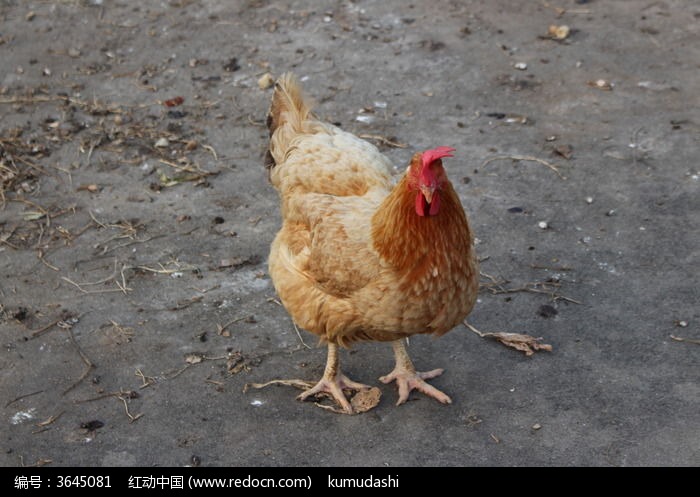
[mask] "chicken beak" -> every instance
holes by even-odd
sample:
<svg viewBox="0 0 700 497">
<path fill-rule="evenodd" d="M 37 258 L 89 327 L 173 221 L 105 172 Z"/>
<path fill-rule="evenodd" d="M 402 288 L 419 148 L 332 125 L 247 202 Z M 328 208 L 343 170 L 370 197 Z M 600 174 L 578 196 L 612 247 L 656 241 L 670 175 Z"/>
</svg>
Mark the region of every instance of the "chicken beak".
<svg viewBox="0 0 700 497">
<path fill-rule="evenodd" d="M 432 200 L 435 190 L 433 187 L 426 186 L 422 186 L 421 185 L 420 190 L 429 205 L 430 204 L 432 203 Z"/>
</svg>

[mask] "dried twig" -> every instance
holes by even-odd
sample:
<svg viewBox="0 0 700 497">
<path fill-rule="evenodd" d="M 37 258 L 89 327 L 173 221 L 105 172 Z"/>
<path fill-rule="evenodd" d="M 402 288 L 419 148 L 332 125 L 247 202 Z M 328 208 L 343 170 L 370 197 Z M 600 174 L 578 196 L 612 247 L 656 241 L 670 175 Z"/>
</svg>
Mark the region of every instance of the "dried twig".
<svg viewBox="0 0 700 497">
<path fill-rule="evenodd" d="M 29 465 L 25 465 L 24 462 L 23 456 L 19 455 L 20 461 L 20 466 L 23 467 L 41 467 L 48 464 L 54 462 L 50 459 L 39 458 L 34 464 Z"/>
<path fill-rule="evenodd" d="M 403 143 L 397 142 L 380 135 L 362 134 L 358 137 L 366 139 L 374 140 L 379 142 L 390 147 L 397 148 L 407 148 L 408 145 Z"/>
<path fill-rule="evenodd" d="M 38 249 L 38 259 L 45 265 L 51 269 L 57 272 L 60 272 L 60 269 L 46 261 L 44 257 L 44 253 L 42 249 Z"/>
<path fill-rule="evenodd" d="M 245 316 L 233 319 L 226 323 L 227 324 L 221 325 L 217 324 L 217 333 L 218 335 L 222 335 L 226 329 L 227 328 L 231 325 L 238 322 L 243 321 L 252 317 L 251 315 L 246 315 L 248 316 Z"/>
<path fill-rule="evenodd" d="M 56 319 L 56 320 L 43 327 L 36 330 L 32 330 L 31 333 L 31 339 L 38 337 L 45 333 L 52 328 L 52 327 L 57 325 L 61 320 L 62 319 Z"/>
<path fill-rule="evenodd" d="M 692 339 L 683 337 L 679 337 L 674 335 L 669 335 L 671 339 L 675 340 L 674 341 L 691 343 L 700 345 L 700 340 L 696 339 Z"/>
<path fill-rule="evenodd" d="M 188 165 L 182 166 L 171 161 L 163 159 L 159 159 L 160 163 L 167 165 L 179 171 L 190 173 L 194 173 L 197 177 L 203 177 L 218 174 L 215 172 L 208 171 L 202 170 L 198 165 L 194 168 Z"/>
<path fill-rule="evenodd" d="M 158 383 L 157 382 L 156 378 L 144 375 L 144 374 L 140 369 L 136 369 L 135 374 L 135 375 L 140 377 L 142 380 L 142 385 L 139 386 L 140 390 L 148 387 L 156 383 Z"/>
<path fill-rule="evenodd" d="M 50 429 L 49 425 L 53 424 L 65 411 L 61 411 L 58 415 L 52 415 L 46 420 L 38 423 L 35 425 L 41 429 L 32 431 L 32 434 L 36 434 L 41 433 Z"/>
<path fill-rule="evenodd" d="M 248 122 L 252 125 L 258 127 L 266 127 L 266 125 L 265 121 L 255 121 L 248 113 L 247 118 Z"/>
<path fill-rule="evenodd" d="M 18 226 L 13 226 L 10 230 L 10 231 L 1 235 L 0 236 L 0 243 L 3 243 L 15 250 L 20 250 L 18 249 L 20 248 L 13 244 L 8 241 L 12 236 L 16 230 Z M 3 204 L 4 206 L 4 201 Z"/>
<path fill-rule="evenodd" d="M 170 311 L 171 310 L 175 311 L 184 309 L 190 306 L 203 300 L 204 296 L 194 296 L 187 300 L 178 301 L 174 306 L 170 307 Z"/>
<path fill-rule="evenodd" d="M 163 373 L 159 378 L 147 376 L 139 369 L 136 370 L 135 374 L 142 378 L 142 385 L 138 388 L 143 389 L 159 381 L 159 379 L 166 380 L 171 380 L 176 378 L 193 366 L 201 363 L 205 361 L 217 361 L 226 359 L 230 356 L 221 356 L 211 357 L 198 353 L 187 354 L 185 360 L 187 364 L 173 373 L 169 376 L 170 372 Z"/>
<path fill-rule="evenodd" d="M 123 292 L 126 290 L 122 288 L 113 289 L 97 290 L 86 290 L 79 284 L 73 281 L 66 277 L 62 277 L 60 278 L 73 285 L 84 294 L 97 294 L 106 293 Z M 90 285 L 94 283 L 85 283 L 85 285 Z"/>
<path fill-rule="evenodd" d="M 61 411 L 60 413 L 56 415 L 52 415 L 46 420 L 42 422 L 37 423 L 36 425 L 40 427 L 44 427 L 54 423 L 65 411 Z"/>
<path fill-rule="evenodd" d="M 108 293 L 121 292 L 125 294 L 132 289 L 127 287 L 125 279 L 124 271 L 130 267 L 123 265 L 120 270 L 117 269 L 118 263 L 117 258 L 114 261 L 114 270 L 110 275 L 98 281 L 92 282 L 77 283 L 66 277 L 60 277 L 64 280 L 73 285 L 85 294 L 91 294 Z M 118 288 L 116 289 L 92 290 L 86 290 L 83 286 L 93 286 L 106 283 L 113 280 Z M 121 283 L 115 278 L 119 274 L 121 277 Z"/>
<path fill-rule="evenodd" d="M 124 272 L 127 268 L 127 266 L 126 265 L 122 265 L 120 272 L 121 279 L 121 283 L 115 279 L 115 283 L 119 288 L 126 296 L 127 292 L 128 291 L 132 290 L 126 286 L 126 284 Z"/>
<path fill-rule="evenodd" d="M 104 240 L 94 245 L 94 248 L 102 247 L 102 254 L 105 254 L 110 251 L 123 247 L 128 246 L 132 243 L 143 243 L 136 238 L 139 229 L 143 226 L 137 223 L 135 225 L 128 221 L 122 221 L 116 224 L 105 225 L 98 222 L 93 216 L 93 220 L 99 224 L 102 228 L 113 228 L 121 230 L 120 233 L 115 234 Z M 107 247 L 107 243 L 116 239 L 122 239 L 127 238 L 133 242 L 126 242 L 128 243 L 109 248 Z M 148 241 L 155 237 L 152 237 L 143 241 Z"/>
<path fill-rule="evenodd" d="M 146 243 L 151 241 L 155 239 L 161 238 L 167 236 L 164 234 L 157 235 L 151 236 L 145 239 L 133 239 L 128 242 L 121 244 L 116 245 L 110 248 L 104 247 L 102 254 L 103 255 L 116 250 L 136 244 Z M 113 236 L 110 240 L 114 238 Z"/>
<path fill-rule="evenodd" d="M 123 326 L 110 318 L 109 323 L 111 326 L 110 330 L 112 330 L 111 339 L 118 345 L 124 342 L 130 342 L 134 334 L 133 328 L 127 326 Z M 103 329 L 108 324 L 103 324 L 99 329 Z"/>
<path fill-rule="evenodd" d="M 98 220 L 96 218 L 90 209 L 88 212 L 93 221 L 99 226 L 104 229 L 107 229 L 107 226 Z"/>
<path fill-rule="evenodd" d="M 547 295 L 555 302 L 559 300 L 563 300 L 574 304 L 581 305 L 582 303 L 574 299 L 556 294 L 548 287 L 546 283 L 542 283 L 534 282 L 518 288 L 506 289 L 502 291 L 492 291 L 492 294 L 525 292 L 534 293 L 538 293 Z M 543 289 L 535 288 L 542 285 Z"/>
<path fill-rule="evenodd" d="M 7 403 L 5 405 L 6 408 L 18 401 L 28 397 L 36 395 L 44 392 L 44 390 L 34 392 L 30 393 L 21 395 L 11 400 Z"/>
<path fill-rule="evenodd" d="M 217 284 L 209 288 L 203 289 L 198 288 L 193 286 L 189 287 L 190 288 L 196 290 L 197 292 L 205 294 L 209 292 L 210 291 L 217 289 L 221 287 L 221 284 Z"/>
<path fill-rule="evenodd" d="M 144 415 L 138 413 L 135 417 L 131 414 L 128 408 L 128 400 L 138 398 L 139 394 L 134 391 L 120 389 L 119 391 L 111 392 L 91 398 L 73 401 L 76 404 L 80 404 L 100 400 L 111 397 L 118 399 L 123 403 L 125 410 L 130 422 L 134 422 Z"/>
<path fill-rule="evenodd" d="M 193 363 L 189 363 L 176 372 L 171 376 L 170 377 L 164 376 L 163 379 L 168 380 L 169 380 L 173 379 L 177 377 L 192 366 L 193 366 Z"/>
<path fill-rule="evenodd" d="M 145 266 L 137 266 L 137 270 L 138 269 L 155 273 L 160 274 L 171 274 L 184 271 L 193 270 L 197 269 L 196 266 L 191 265 L 187 264 L 182 264 L 176 261 L 172 261 L 171 263 L 176 265 L 177 267 L 173 269 L 166 269 L 164 265 L 159 263 L 160 269 L 156 269 Z"/>
<path fill-rule="evenodd" d="M 557 166 L 547 161 L 532 156 L 514 155 L 508 155 L 506 156 L 499 156 L 490 158 L 484 161 L 481 166 L 483 168 L 493 161 L 502 160 L 527 161 L 535 162 L 543 165 L 547 167 L 553 171 L 563 180 L 567 178 L 562 175 Z"/>
<path fill-rule="evenodd" d="M 72 325 L 66 324 L 63 328 L 67 330 L 72 343 L 78 352 L 83 362 L 86 366 L 86 369 L 80 377 L 80 378 L 64 391 L 62 395 L 65 395 L 72 390 L 82 382 L 95 367 L 95 366 L 83 351 L 78 344 L 72 331 Z"/>
<path fill-rule="evenodd" d="M 295 322 L 293 320 L 293 326 L 298 337 L 301 343 L 305 348 L 310 349 L 312 348 L 306 344 L 303 339 L 297 326 Z"/>
<path fill-rule="evenodd" d="M 309 349 L 313 348 L 311 347 L 305 343 L 298 328 L 298 327 L 294 321 L 292 321 L 293 326 L 296 333 L 299 339 L 299 340 L 304 347 L 308 349 Z M 272 302 L 280 306 L 284 305 L 278 300 L 274 298 L 271 297 L 267 299 L 268 302 Z"/>
<path fill-rule="evenodd" d="M 137 420 L 143 416 L 143 413 L 140 413 L 135 416 L 134 416 L 129 412 L 127 399 L 128 398 L 123 395 L 118 395 L 117 398 L 122 401 L 125 409 L 126 414 L 129 418 L 131 423 L 135 422 Z"/>
<path fill-rule="evenodd" d="M 561 300 L 576 304 L 581 305 L 581 302 L 569 297 L 560 295 L 555 291 L 561 286 L 560 283 L 552 281 L 538 282 L 530 282 L 520 287 L 512 288 L 506 288 L 504 285 L 511 283 L 507 280 L 497 278 L 484 272 L 480 272 L 480 276 L 490 279 L 490 283 L 483 283 L 479 286 L 485 289 L 494 295 L 524 292 L 543 294 L 548 295 L 554 302 Z"/>
<path fill-rule="evenodd" d="M 279 385 L 292 386 L 302 390 L 306 390 L 314 386 L 314 383 L 309 381 L 298 379 L 277 379 L 262 383 L 248 383 L 244 385 L 243 392 L 245 393 L 251 388 L 257 389 L 261 389 L 271 385 Z"/>
<path fill-rule="evenodd" d="M 218 156 L 215 149 L 210 145 L 202 145 L 202 149 L 203 148 L 208 151 L 213 155 L 214 159 L 218 161 Z"/>
</svg>

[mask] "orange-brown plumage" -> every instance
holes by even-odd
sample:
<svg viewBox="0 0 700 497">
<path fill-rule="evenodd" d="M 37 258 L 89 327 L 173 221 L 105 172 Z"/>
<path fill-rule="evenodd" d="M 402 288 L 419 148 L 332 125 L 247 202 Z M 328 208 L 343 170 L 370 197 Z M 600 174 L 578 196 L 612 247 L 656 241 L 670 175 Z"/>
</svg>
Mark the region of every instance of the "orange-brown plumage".
<svg viewBox="0 0 700 497">
<path fill-rule="evenodd" d="M 284 74 L 277 83 L 268 121 L 271 133 L 270 154 L 270 179 L 281 195 L 283 225 L 272 244 L 269 261 L 271 277 L 282 302 L 296 323 L 329 344 L 329 360 L 326 373 L 314 392 L 330 391 L 347 412 L 352 410 L 340 391 L 350 381 L 338 372 L 336 347 L 363 340 L 393 341 L 398 365 L 383 381 L 396 380 L 400 387 L 400 402 L 406 399 L 411 388 L 416 388 L 446 403 L 450 398 L 422 381 L 438 374 L 436 370 L 422 376 L 414 370 L 400 340 L 415 333 L 444 334 L 462 321 L 474 304 L 478 288 L 478 273 L 469 224 L 459 199 L 447 177 L 440 157 L 449 157 L 452 149 L 442 147 L 414 155 L 407 171 L 397 184 L 393 185 L 390 163 L 374 146 L 336 127 L 322 123 L 313 117 L 294 77 Z"/>
</svg>

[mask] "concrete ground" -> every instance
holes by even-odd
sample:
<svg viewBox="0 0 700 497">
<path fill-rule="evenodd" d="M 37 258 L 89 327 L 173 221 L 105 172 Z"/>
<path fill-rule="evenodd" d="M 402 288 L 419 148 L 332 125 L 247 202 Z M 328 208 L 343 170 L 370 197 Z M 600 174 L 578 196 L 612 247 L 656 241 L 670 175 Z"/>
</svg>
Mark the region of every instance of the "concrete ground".
<svg viewBox="0 0 700 497">
<path fill-rule="evenodd" d="M 700 78 L 700 5 L 682 0 L 581 1 L 271 1 L 35 1 L 0 3 L 0 319 L 1 465 L 101 466 L 266 465 L 562 465 L 700 465 L 700 215 Z M 345 371 L 355 380 L 379 385 L 383 395 L 377 408 L 357 416 L 338 415 L 294 400 L 298 390 L 284 385 L 244 391 L 245 384 L 283 378 L 319 379 L 326 355 L 307 332 L 298 336 L 286 311 L 277 304 L 266 266 L 269 245 L 279 225 L 278 200 L 262 166 L 266 142 L 265 115 L 271 94 L 257 80 L 289 70 L 298 73 L 323 118 L 370 138 L 402 171 L 414 151 L 446 144 L 458 150 L 446 166 L 477 234 L 484 288 L 468 322 L 480 330 L 529 333 L 554 348 L 528 356 L 459 327 L 440 339 L 415 337 L 409 347 L 418 368 L 445 367 L 445 374 L 432 382 L 455 400 L 449 407 L 414 393 L 406 405 L 395 407 L 396 391 L 376 380 L 394 366 L 388 344 L 364 343 L 341 355 Z"/>
</svg>

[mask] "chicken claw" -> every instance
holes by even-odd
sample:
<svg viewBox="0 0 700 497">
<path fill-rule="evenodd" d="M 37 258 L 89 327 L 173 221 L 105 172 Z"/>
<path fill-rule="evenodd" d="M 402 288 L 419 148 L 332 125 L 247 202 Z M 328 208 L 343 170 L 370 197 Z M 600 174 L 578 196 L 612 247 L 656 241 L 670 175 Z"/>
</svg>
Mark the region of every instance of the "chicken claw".
<svg viewBox="0 0 700 497">
<path fill-rule="evenodd" d="M 399 398 L 396 405 L 401 405 L 407 401 L 411 390 L 417 390 L 432 398 L 444 404 L 451 404 L 452 401 L 450 397 L 441 391 L 425 382 L 424 380 L 435 378 L 443 373 L 444 369 L 437 369 L 426 372 L 416 372 L 404 345 L 403 340 L 397 340 L 391 343 L 394 349 L 396 361 L 396 365 L 393 371 L 387 375 L 380 377 L 379 380 L 386 384 L 396 380 L 399 391 Z"/>
<path fill-rule="evenodd" d="M 372 388 L 370 386 L 353 381 L 339 371 L 338 364 L 338 346 L 329 342 L 328 349 L 328 357 L 326 367 L 323 376 L 316 385 L 297 396 L 297 400 L 304 401 L 309 397 L 319 393 L 329 393 L 341 407 L 346 414 L 353 414 L 354 411 L 350 403 L 345 396 L 342 389 L 361 390 Z"/>
</svg>

